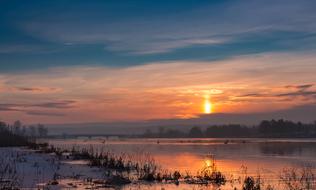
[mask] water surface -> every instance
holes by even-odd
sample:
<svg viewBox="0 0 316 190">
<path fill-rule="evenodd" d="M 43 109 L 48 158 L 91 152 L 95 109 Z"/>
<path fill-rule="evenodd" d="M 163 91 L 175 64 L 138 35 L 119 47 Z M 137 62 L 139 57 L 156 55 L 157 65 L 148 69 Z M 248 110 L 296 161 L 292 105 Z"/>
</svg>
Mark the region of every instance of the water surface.
<svg viewBox="0 0 316 190">
<path fill-rule="evenodd" d="M 92 147 L 99 151 L 110 151 L 118 154 L 125 153 L 134 155 L 145 154 L 152 156 L 162 169 L 171 171 L 178 170 L 184 173 L 188 172 L 192 174 L 196 174 L 200 170 L 208 163 L 212 154 L 215 158 L 217 169 L 226 175 L 236 179 L 245 174 L 255 176 L 259 175 L 270 183 L 277 184 L 280 172 L 286 167 L 309 167 L 316 168 L 316 139 L 249 139 L 245 138 L 241 139 L 219 139 L 215 138 L 201 139 L 130 139 L 108 138 L 98 138 L 88 139 L 72 139 L 50 140 L 50 144 L 64 148 L 70 148 L 74 146 L 89 148 Z M 172 189 L 172 184 L 171 188 L 165 187 L 165 189 Z"/>
</svg>

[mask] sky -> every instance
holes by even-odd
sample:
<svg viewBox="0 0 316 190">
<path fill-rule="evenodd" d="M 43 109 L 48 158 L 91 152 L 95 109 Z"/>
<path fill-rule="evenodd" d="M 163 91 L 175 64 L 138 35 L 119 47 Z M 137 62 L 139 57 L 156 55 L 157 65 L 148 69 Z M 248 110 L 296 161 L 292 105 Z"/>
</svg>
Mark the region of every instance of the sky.
<svg viewBox="0 0 316 190">
<path fill-rule="evenodd" d="M 304 0 L 204 0 L 168 0 L 153 1 L 143 0 L 131 1 L 109 0 L 105 1 L 61 0 L 50 1 L 46 0 L 0 0 L 0 120 L 11 122 L 18 119 L 28 123 L 70 123 L 138 121 L 164 119 L 198 118 L 205 114 L 205 104 L 211 105 L 211 113 L 234 113 L 238 114 L 271 113 L 305 107 L 316 106 L 316 1 Z"/>
</svg>

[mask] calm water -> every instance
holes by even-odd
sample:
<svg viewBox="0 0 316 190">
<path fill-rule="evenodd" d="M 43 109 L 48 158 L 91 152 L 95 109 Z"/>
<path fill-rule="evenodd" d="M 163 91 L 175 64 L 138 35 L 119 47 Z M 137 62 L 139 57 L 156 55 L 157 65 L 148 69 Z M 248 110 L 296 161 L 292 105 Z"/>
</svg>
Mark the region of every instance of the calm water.
<svg viewBox="0 0 316 190">
<path fill-rule="evenodd" d="M 193 174 L 202 169 L 208 161 L 210 154 L 215 156 L 217 169 L 233 178 L 237 178 L 246 173 L 255 176 L 259 174 L 270 183 L 277 185 L 278 177 L 281 170 L 285 167 L 302 167 L 307 166 L 316 169 L 316 139 L 221 139 L 209 138 L 211 139 L 115 139 L 97 138 L 95 139 L 81 139 L 51 140 L 50 143 L 63 148 L 69 148 L 76 146 L 89 148 L 91 146 L 100 151 L 112 151 L 117 153 L 142 154 L 147 153 L 153 157 L 162 169 L 166 169 L 171 171 L 176 170 L 183 172 L 189 172 Z M 168 185 L 163 189 L 173 189 L 173 185 Z M 150 189 L 161 189 L 161 187 L 150 186 Z M 183 189 L 190 189 L 190 188 L 183 186 Z"/>
</svg>

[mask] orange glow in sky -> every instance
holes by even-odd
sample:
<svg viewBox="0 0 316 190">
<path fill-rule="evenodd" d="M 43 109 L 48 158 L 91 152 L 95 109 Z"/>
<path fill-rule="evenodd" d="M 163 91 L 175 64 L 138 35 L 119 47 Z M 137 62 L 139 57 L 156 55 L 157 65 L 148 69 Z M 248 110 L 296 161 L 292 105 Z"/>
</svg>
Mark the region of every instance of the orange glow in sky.
<svg viewBox="0 0 316 190">
<path fill-rule="evenodd" d="M 202 114 L 223 113 L 237 113 L 241 114 L 268 112 L 291 109 L 296 106 L 315 105 L 314 93 L 316 89 L 316 69 L 315 65 L 316 59 L 315 54 L 297 54 L 293 55 L 283 54 L 259 55 L 258 56 L 238 57 L 220 61 L 202 62 L 182 62 L 156 63 L 125 68 L 111 68 L 100 66 L 67 67 L 53 68 L 40 72 L 30 71 L 17 74 L 11 73 L 0 75 L 0 107 L 1 119 L 5 118 L 7 122 L 13 122 L 18 119 L 28 123 L 71 123 L 129 121 L 139 121 L 157 119 L 184 118 L 191 118 L 198 117 Z M 295 73 L 295 80 L 292 78 Z"/>
<path fill-rule="evenodd" d="M 210 101 L 208 97 L 205 98 L 204 107 L 204 112 L 205 114 L 209 114 L 212 113 L 212 107 L 213 107 L 211 102 Z"/>
</svg>

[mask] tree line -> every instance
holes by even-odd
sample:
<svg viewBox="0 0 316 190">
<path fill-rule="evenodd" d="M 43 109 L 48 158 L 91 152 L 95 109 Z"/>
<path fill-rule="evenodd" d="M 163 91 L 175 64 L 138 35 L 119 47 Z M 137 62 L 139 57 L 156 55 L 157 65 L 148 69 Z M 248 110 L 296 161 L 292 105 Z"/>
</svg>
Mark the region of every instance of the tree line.
<svg viewBox="0 0 316 190">
<path fill-rule="evenodd" d="M 28 125 L 30 126 L 23 125 L 21 121 L 17 120 L 12 125 L 4 122 L 0 121 L 0 129 L 4 129 L 16 135 L 28 137 L 41 138 L 47 137 L 48 133 L 48 129 L 42 124 L 32 125 Z"/>
<path fill-rule="evenodd" d="M 0 121 L 0 147 L 11 146 L 23 146 L 27 145 L 31 142 L 35 141 L 36 138 L 43 138 L 47 137 L 48 131 L 48 130 L 45 126 L 41 124 L 25 126 L 19 121 L 15 121 L 12 125 L 4 122 Z"/>
<path fill-rule="evenodd" d="M 159 127 L 158 131 L 152 132 L 149 128 L 143 135 L 143 137 L 156 138 L 183 138 L 187 137 L 194 138 L 224 138 L 228 137 L 243 138 L 247 138 L 251 137 L 256 138 L 311 138 L 316 137 L 316 121 L 313 123 L 308 123 L 296 122 L 280 119 L 281 120 L 276 120 L 264 120 L 257 125 L 253 126 L 249 126 L 237 124 L 219 125 L 213 125 L 203 129 L 202 127 L 196 126 L 192 127 L 188 132 L 181 131 L 176 129 L 170 129 L 163 127 Z"/>
</svg>

